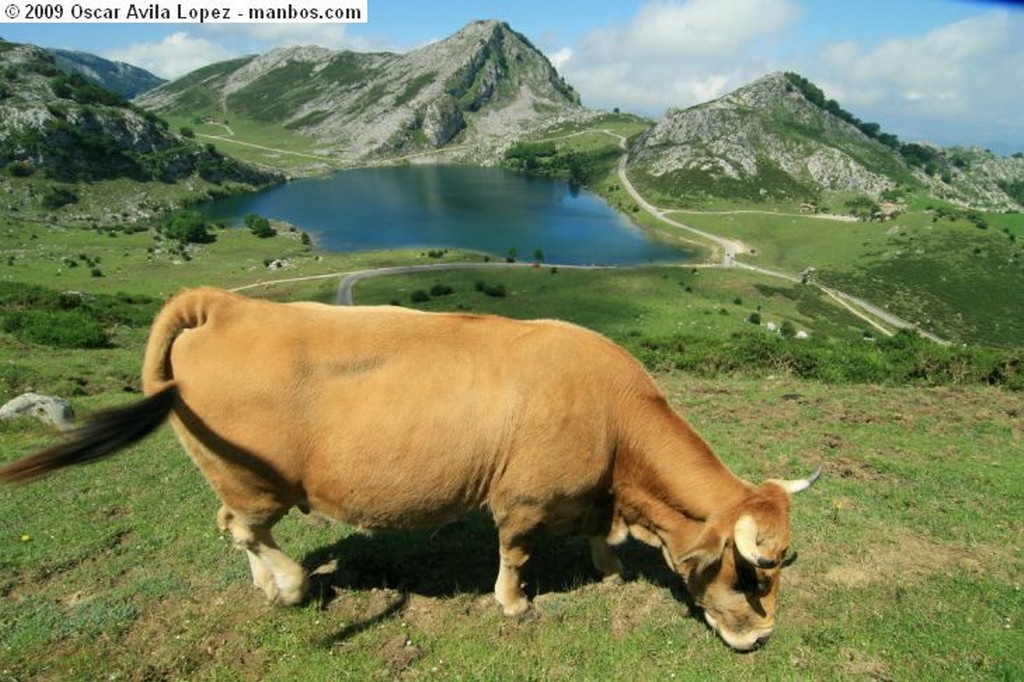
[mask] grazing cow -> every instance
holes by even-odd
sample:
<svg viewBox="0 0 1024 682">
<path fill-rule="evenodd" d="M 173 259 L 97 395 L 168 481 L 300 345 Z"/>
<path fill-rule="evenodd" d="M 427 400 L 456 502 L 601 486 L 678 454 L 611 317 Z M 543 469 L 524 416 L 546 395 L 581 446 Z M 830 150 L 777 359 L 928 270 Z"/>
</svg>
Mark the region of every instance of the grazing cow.
<svg viewBox="0 0 1024 682">
<path fill-rule="evenodd" d="M 394 307 L 333 307 L 308 303 L 278 304 L 202 287 L 179 294 L 164 307 L 153 324 L 143 366 L 144 400 L 97 415 L 66 442 L 0 469 L 0 480 L 25 482 L 68 465 L 101 458 L 147 435 L 169 417 L 180 441 L 223 503 L 217 521 L 247 555 L 255 585 L 275 604 L 295 604 L 304 599 L 309 584 L 301 566 L 279 549 L 270 530 L 291 508 L 314 509 L 365 530 L 404 529 L 447 523 L 475 508 L 488 507 L 499 534 L 499 567 L 494 595 L 507 615 L 521 614 L 529 607 L 519 579 L 538 529 L 578 530 L 588 537 L 595 567 L 607 577 L 620 576 L 623 566 L 610 548 L 631 536 L 662 549 L 669 566 L 681 576 L 711 627 L 735 650 L 751 650 L 773 631 L 781 568 L 788 562 L 790 494 L 806 489 L 817 478 L 749 484 L 732 474 L 684 419 L 675 414 L 648 374 L 627 352 L 596 333 L 556 321 L 518 321 L 492 316 L 423 313 Z"/>
</svg>

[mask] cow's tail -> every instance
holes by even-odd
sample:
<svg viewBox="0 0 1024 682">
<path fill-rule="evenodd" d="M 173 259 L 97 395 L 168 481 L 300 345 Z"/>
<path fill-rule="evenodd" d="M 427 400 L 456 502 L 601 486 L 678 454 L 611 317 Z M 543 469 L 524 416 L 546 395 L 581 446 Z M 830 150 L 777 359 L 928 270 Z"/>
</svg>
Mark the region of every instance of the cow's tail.
<svg viewBox="0 0 1024 682">
<path fill-rule="evenodd" d="M 7 483 L 28 483 L 59 469 L 104 458 L 125 447 L 142 439 L 163 423 L 172 408 L 178 392 L 173 383 L 161 391 L 133 404 L 100 412 L 93 416 L 84 424 L 71 432 L 68 440 L 0 468 L 0 481 Z"/>
<path fill-rule="evenodd" d="M 215 290 L 199 289 L 184 292 L 173 299 L 161 310 L 153 324 L 146 351 L 142 374 L 143 388 L 147 398 L 128 405 L 99 412 L 81 426 L 71 431 L 66 441 L 0 468 L 0 481 L 8 483 L 28 483 L 59 469 L 104 458 L 146 437 L 164 422 L 176 403 L 178 391 L 168 359 L 175 338 L 181 330 L 203 325 L 212 307 L 229 295 Z"/>
</svg>

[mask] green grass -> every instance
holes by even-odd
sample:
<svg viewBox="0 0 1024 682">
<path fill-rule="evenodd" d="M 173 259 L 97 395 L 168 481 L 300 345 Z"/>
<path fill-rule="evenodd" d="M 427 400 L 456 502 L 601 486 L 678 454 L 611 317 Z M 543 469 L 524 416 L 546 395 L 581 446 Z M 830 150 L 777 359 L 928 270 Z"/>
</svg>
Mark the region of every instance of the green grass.
<svg viewBox="0 0 1024 682">
<path fill-rule="evenodd" d="M 692 227 L 743 240 L 756 251 L 743 259 L 753 264 L 796 274 L 814 267 L 816 280 L 885 306 L 894 313 L 934 333 L 954 341 L 1018 348 L 1024 340 L 1024 299 L 1018 293 L 1024 284 L 1024 248 L 1012 231 L 1024 222 L 1019 214 L 984 214 L 1000 228 L 980 229 L 965 219 L 935 219 L 929 211 L 909 212 L 887 222 L 844 222 L 780 213 L 740 213 L 728 214 L 670 213 L 671 217 Z"/>
<path fill-rule="evenodd" d="M 678 599 L 680 587 L 657 553 L 632 543 L 623 552 L 637 577 L 618 589 L 596 583 L 583 541 L 554 537 L 541 543 L 527 577 L 538 617 L 524 621 L 503 619 L 490 594 L 496 570 L 495 530 L 483 515 L 433 532 L 363 536 L 318 517 L 293 514 L 280 523 L 277 539 L 310 570 L 323 567 L 310 604 L 292 609 L 271 609 L 250 586 L 245 558 L 213 529 L 217 501 L 167 430 L 113 459 L 57 475 L 31 487 L 0 490 L 0 674 L 10 679 L 359 679 L 396 677 L 460 679 L 679 679 L 1018 678 L 1022 637 L 1020 525 L 1024 471 L 1020 447 L 1024 395 L 992 389 L 845 386 L 780 378 L 703 378 L 673 370 L 656 374 L 657 382 L 738 473 L 751 479 L 802 475 L 824 460 L 826 477 L 794 502 L 794 534 L 801 558 L 785 575 L 778 633 L 765 649 L 747 656 L 732 654 Z M 621 340 L 690 333 L 727 342 L 736 331 L 757 330 L 745 318 L 759 308 L 764 320 L 788 321 L 817 335 L 854 341 L 862 325 L 803 286 L 783 285 L 750 273 L 685 267 L 582 271 L 541 268 L 440 273 L 364 281 L 356 291 L 360 303 L 383 302 L 445 282 L 455 293 L 430 300 L 426 307 L 465 308 L 524 317 L 558 316 L 586 324 Z M 259 279 L 433 260 L 414 252 L 340 256 L 303 252 L 296 241 L 259 240 L 244 231 L 225 232 L 189 262 L 148 262 L 149 233 L 109 235 L 86 230 L 47 231 L 35 225 L 36 239 L 9 226 L 0 236 L 17 259 L 1 273 L 18 281 L 100 293 L 118 290 L 161 295 L 188 283 L 246 284 Z M 133 399 L 146 329 L 115 326 L 112 347 L 93 350 L 51 349 L 0 334 L 0 369 L 7 385 L 66 394 L 80 414 Z M 27 453 L 55 438 L 43 427 L 24 422 L 0 425 L 4 462 Z M 257 288 L 254 294 L 284 298 L 333 298 L 336 280 L 329 278 Z M 100 279 L 58 268 L 61 257 L 84 252 L 109 273 Z M 297 270 L 269 275 L 261 260 L 293 247 Z M 474 288 L 477 280 L 506 286 L 506 298 L 487 297 Z"/>
<path fill-rule="evenodd" d="M 244 558 L 213 530 L 216 501 L 167 430 L 117 458 L 52 477 L 33 487 L 0 490 L 0 593 L 0 668 L 12 679 L 171 678 L 208 679 L 361 679 L 396 676 L 456 679 L 792 679 L 964 679 L 1016 679 L 1023 674 L 1019 653 L 1024 644 L 1024 601 L 1018 581 L 1024 562 L 1012 539 L 1021 532 L 1018 510 L 1024 502 L 1024 459 L 1019 456 L 1021 396 L 988 389 L 921 389 L 840 387 L 793 381 L 702 380 L 673 372 L 656 377 L 676 405 L 739 474 L 752 479 L 798 475 L 824 460 L 827 472 L 818 486 L 794 499 L 794 541 L 801 557 L 785 574 L 777 634 L 763 650 L 746 656 L 730 653 L 672 594 L 673 579 L 657 553 L 631 543 L 623 554 L 638 576 L 618 589 L 596 584 L 581 540 L 550 538 L 540 545 L 528 576 L 538 616 L 528 621 L 505 620 L 489 594 L 496 568 L 494 528 L 478 516 L 434 533 L 362 536 L 313 516 L 290 515 L 278 527 L 279 542 L 310 569 L 338 560 L 338 569 L 319 578 L 313 603 L 292 610 L 264 605 L 249 584 Z M 38 427 L 3 428 L 4 453 L 20 454 L 52 437 Z M 122 399 L 108 396 L 89 400 L 90 407 Z"/>
<path fill-rule="evenodd" d="M 778 632 L 765 649 L 745 656 L 733 654 L 680 601 L 681 588 L 657 553 L 631 542 L 622 553 L 636 578 L 617 589 L 597 583 L 581 540 L 554 536 L 540 543 L 527 575 L 537 617 L 523 621 L 504 619 L 490 594 L 497 566 L 495 530 L 482 514 L 437 531 L 365 536 L 319 517 L 294 514 L 281 521 L 276 534 L 284 549 L 318 574 L 310 604 L 288 610 L 268 607 L 250 585 L 245 558 L 213 526 L 218 502 L 167 429 L 118 457 L 60 474 L 29 487 L 0 489 L 0 680 L 183 679 L 795 679 L 1021 679 L 1024 639 L 1020 508 L 1024 508 L 1024 393 L 976 386 L 909 387 L 798 381 L 784 367 L 701 376 L 655 361 L 655 380 L 737 473 L 752 480 L 803 475 L 824 461 L 825 477 L 793 502 L 794 545 L 802 558 L 785 572 Z M 764 322 L 789 323 L 838 348 L 858 344 L 865 325 L 809 288 L 735 270 L 654 267 L 553 273 L 543 268 L 437 273 L 363 281 L 356 293 L 358 303 L 408 302 L 412 291 L 446 283 L 455 292 L 428 300 L 426 309 L 465 309 L 524 317 L 558 317 L 584 324 L 652 357 L 679 339 L 700 339 L 709 348 L 731 348 L 739 333 L 765 333 L 746 320 L 755 311 Z M 341 255 L 313 252 L 287 236 L 261 240 L 243 230 L 221 231 L 187 261 L 166 248 L 151 231 L 58 226 L 43 219 L 0 222 L 0 280 L 96 294 L 123 291 L 162 298 L 186 285 L 242 286 L 265 280 L 322 275 L 382 265 L 438 262 L 414 251 Z M 983 276 L 1015 293 L 1007 225 L 992 218 L 988 230 L 911 215 L 890 235 L 890 225 L 832 223 L 784 216 L 686 216 L 682 220 L 755 243 L 761 263 L 798 270 L 811 260 L 823 278 L 898 261 L 898 254 L 936 255 L 932 276 L 925 264 L 890 274 L 936 292 L 951 261 L 965 278 Z M 0 390 L 6 398 L 29 388 L 69 397 L 79 415 L 135 399 L 146 328 L 112 323 L 109 347 L 89 350 L 45 347 L 0 331 Z M 0 423 L 0 460 L 7 462 L 54 441 L 56 435 L 33 422 Z M 255 287 L 250 294 L 281 299 L 334 300 L 336 277 Z M 977 290 L 956 303 L 983 318 L 996 304 Z M 474 287 L 477 281 L 505 285 L 505 298 L 488 297 Z M 629 214 L 631 204 L 608 178 L 603 191 Z M 272 274 L 263 261 L 284 256 L 295 268 Z M 446 260 L 479 260 L 477 254 L 453 253 Z M 971 237 L 964 247 L 935 236 Z M 1007 279 L 992 270 L 1003 257 Z M 599 144 L 588 134 L 575 142 Z"/>
<path fill-rule="evenodd" d="M 517 318 L 557 318 L 585 325 L 620 340 L 633 336 L 658 336 L 686 334 L 721 338 L 757 328 L 747 320 L 751 313 L 759 312 L 763 324 L 791 322 L 798 328 L 829 337 L 859 339 L 867 325 L 841 308 L 828 303 L 813 289 L 791 284 L 782 284 L 758 274 L 679 266 L 581 270 L 542 266 L 533 268 L 425 273 L 366 280 L 356 288 L 356 301 L 361 304 L 385 304 L 394 302 L 410 306 L 412 293 L 418 290 L 427 292 L 438 283 L 455 289 L 451 295 L 436 297 L 418 307 L 429 310 L 459 310 L 489 312 Z M 507 297 L 496 298 L 476 290 L 476 283 L 505 286 Z"/>
<path fill-rule="evenodd" d="M 101 230 L 55 227 L 40 223 L 16 223 L 0 221 L 0 280 L 37 284 L 59 289 L 101 293 L 127 292 L 165 297 L 184 287 L 211 284 L 229 288 L 288 278 L 323 275 L 386 265 L 438 262 L 415 249 L 337 254 L 318 251 L 302 244 L 296 233 L 289 235 L 286 227 L 278 226 L 279 236 L 260 240 L 244 229 L 214 229 L 214 243 L 200 245 L 187 261 L 178 253 L 175 244 L 161 239 L 151 230 L 130 233 L 112 229 Z M 274 259 L 288 260 L 291 268 L 275 272 L 267 269 L 266 262 Z M 92 276 L 92 266 L 84 267 L 83 254 L 103 272 L 101 277 Z M 448 260 L 480 257 L 453 251 Z M 68 260 L 83 264 L 68 268 Z"/>
<path fill-rule="evenodd" d="M 318 152 L 311 139 L 277 124 L 261 122 L 240 114 L 227 114 L 228 126 L 217 123 L 197 123 L 194 116 L 168 116 L 173 131 L 185 126 L 192 129 L 198 140 L 211 144 L 224 154 L 263 167 L 268 167 L 283 172 L 302 172 L 306 169 L 317 167 L 322 171 L 336 166 L 336 162 L 331 157 Z M 210 116 L 216 119 L 222 118 L 224 114 L 211 112 Z"/>
</svg>

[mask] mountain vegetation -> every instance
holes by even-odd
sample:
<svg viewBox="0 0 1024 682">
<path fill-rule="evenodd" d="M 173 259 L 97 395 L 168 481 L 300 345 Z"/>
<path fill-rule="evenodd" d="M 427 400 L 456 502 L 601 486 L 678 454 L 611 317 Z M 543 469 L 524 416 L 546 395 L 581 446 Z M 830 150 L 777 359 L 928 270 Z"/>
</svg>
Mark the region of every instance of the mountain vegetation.
<svg viewBox="0 0 1024 682">
<path fill-rule="evenodd" d="M 32 46 L 0 42 L 0 170 L 7 178 L 6 209 L 28 217 L 34 211 L 48 212 L 78 202 L 84 195 L 96 193 L 96 183 L 125 180 L 137 183 L 159 183 L 170 187 L 191 180 L 193 184 L 181 193 L 181 199 L 196 201 L 215 192 L 231 191 L 231 187 L 250 189 L 278 181 L 277 174 L 259 170 L 224 155 L 212 147 L 170 131 L 167 123 L 112 91 L 90 81 L 75 71 L 69 74 L 58 69 L 52 54 Z"/>
<path fill-rule="evenodd" d="M 876 201 L 897 201 L 913 191 L 963 205 L 993 210 L 1021 210 L 1014 183 L 1024 176 L 1024 159 L 998 157 L 986 151 L 972 148 L 943 149 L 924 143 L 904 143 L 876 123 L 861 121 L 805 78 L 793 73 L 776 73 L 764 77 L 717 100 L 682 110 L 672 110 L 631 149 L 630 167 L 644 186 L 681 207 L 699 206 L 715 198 L 744 202 L 821 203 L 834 193 L 861 195 Z"/>
<path fill-rule="evenodd" d="M 260 124 L 271 134 L 275 130 L 303 136 L 317 153 L 344 163 L 357 163 L 431 151 L 462 143 L 494 142 L 581 111 L 579 96 L 528 39 L 500 21 L 480 21 L 472 23 L 450 37 L 404 54 L 339 52 L 313 47 L 282 48 L 269 53 L 211 65 L 143 95 L 136 101 L 143 107 L 176 120 L 232 124 L 240 120 Z"/>
<path fill-rule="evenodd" d="M 77 73 L 90 82 L 116 93 L 126 99 L 131 99 L 168 81 L 138 67 L 122 62 L 111 61 L 85 52 L 56 49 L 48 50 L 54 57 L 54 62 L 58 69 L 69 75 Z"/>
</svg>

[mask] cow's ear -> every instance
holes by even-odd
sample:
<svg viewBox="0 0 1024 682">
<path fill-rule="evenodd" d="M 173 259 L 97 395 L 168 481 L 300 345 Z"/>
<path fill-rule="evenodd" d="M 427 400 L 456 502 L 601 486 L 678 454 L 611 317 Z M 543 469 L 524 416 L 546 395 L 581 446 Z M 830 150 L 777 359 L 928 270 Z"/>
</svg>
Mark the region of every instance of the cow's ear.
<svg viewBox="0 0 1024 682">
<path fill-rule="evenodd" d="M 675 558 L 675 563 L 678 568 L 693 571 L 702 572 L 720 560 L 723 554 L 726 536 L 720 533 L 716 529 L 709 525 L 700 534 L 694 544 L 683 553 Z"/>
</svg>

